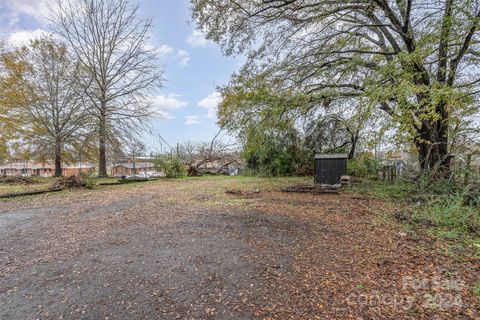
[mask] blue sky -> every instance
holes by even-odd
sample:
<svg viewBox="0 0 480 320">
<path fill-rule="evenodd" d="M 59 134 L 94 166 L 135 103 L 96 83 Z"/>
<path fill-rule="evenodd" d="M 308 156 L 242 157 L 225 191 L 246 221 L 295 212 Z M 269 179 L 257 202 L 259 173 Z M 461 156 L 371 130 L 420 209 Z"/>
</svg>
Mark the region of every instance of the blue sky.
<svg viewBox="0 0 480 320">
<path fill-rule="evenodd" d="M 219 99 L 216 93 L 216 87 L 227 82 L 231 74 L 240 67 L 243 61 L 243 57 L 224 57 L 218 45 L 204 39 L 190 18 L 189 3 L 185 0 L 139 0 L 141 14 L 152 17 L 154 25 L 152 37 L 152 42 L 162 53 L 162 59 L 165 66 L 165 80 L 164 88 L 159 89 L 156 93 L 156 104 L 163 115 L 163 119 L 152 119 L 155 131 L 159 132 L 168 143 L 172 145 L 190 140 L 199 141 L 209 141 L 219 129 L 216 124 L 215 109 Z M 20 45 L 37 36 L 50 30 L 46 20 L 50 0 L 0 0 L 0 36 L 12 45 Z M 145 141 L 151 149 L 160 149 L 157 137 L 146 134 Z"/>
</svg>

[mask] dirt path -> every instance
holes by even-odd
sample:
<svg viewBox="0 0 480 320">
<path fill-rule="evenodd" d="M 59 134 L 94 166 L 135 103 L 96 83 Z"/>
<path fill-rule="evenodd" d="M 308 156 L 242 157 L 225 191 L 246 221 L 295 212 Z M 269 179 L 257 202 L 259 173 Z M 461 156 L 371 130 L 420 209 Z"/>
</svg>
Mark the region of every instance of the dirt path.
<svg viewBox="0 0 480 320">
<path fill-rule="evenodd" d="M 379 210 L 394 210 L 382 204 L 353 194 L 329 195 L 285 194 L 274 190 L 287 182 L 266 180 L 205 179 L 185 181 L 165 181 L 140 185 L 35 197 L 27 201 L 0 202 L 0 319 L 327 319 L 478 319 L 478 302 L 471 292 L 471 285 L 479 280 L 480 268 L 475 262 L 460 262 L 439 254 L 437 243 L 405 233 L 394 224 L 380 220 Z M 233 187 L 248 191 L 238 195 L 226 195 L 224 189 Z M 259 187 L 260 193 L 251 192 Z"/>
</svg>

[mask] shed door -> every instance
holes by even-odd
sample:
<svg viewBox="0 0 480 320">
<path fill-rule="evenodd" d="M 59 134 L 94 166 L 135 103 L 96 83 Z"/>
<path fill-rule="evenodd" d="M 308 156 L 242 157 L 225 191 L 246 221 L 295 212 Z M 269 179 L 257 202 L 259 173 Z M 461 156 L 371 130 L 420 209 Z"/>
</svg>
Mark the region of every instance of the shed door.
<svg viewBox="0 0 480 320">
<path fill-rule="evenodd" d="M 328 184 L 332 185 L 340 183 L 340 177 L 345 174 L 345 169 L 346 159 L 317 159 L 315 162 L 315 182 L 322 184 Z"/>
<path fill-rule="evenodd" d="M 323 159 L 322 164 L 322 174 L 324 178 L 325 182 L 322 183 L 332 184 L 336 184 L 335 180 L 336 174 L 336 165 L 337 159 Z"/>
</svg>

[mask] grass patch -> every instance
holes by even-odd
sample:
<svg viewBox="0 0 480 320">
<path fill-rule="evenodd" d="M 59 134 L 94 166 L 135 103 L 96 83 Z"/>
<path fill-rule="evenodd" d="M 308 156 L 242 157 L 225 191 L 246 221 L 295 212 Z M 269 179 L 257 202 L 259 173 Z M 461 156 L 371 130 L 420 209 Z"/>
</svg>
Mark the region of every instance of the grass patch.
<svg viewBox="0 0 480 320">
<path fill-rule="evenodd" d="M 365 194 L 373 198 L 381 200 L 396 199 L 406 200 L 411 200 L 411 196 L 415 195 L 416 189 L 414 185 L 410 183 L 407 183 L 401 180 L 397 180 L 396 182 L 392 183 L 388 183 L 380 181 L 368 180 L 359 184 L 352 184 L 352 188 L 346 189 L 350 192 L 356 192 L 360 193 Z"/>
<path fill-rule="evenodd" d="M 93 180 L 97 185 L 101 183 L 109 183 L 116 182 L 120 179 L 119 178 L 113 177 L 106 177 L 102 178 L 94 177 Z"/>
<path fill-rule="evenodd" d="M 24 192 L 40 190 L 47 189 L 51 187 L 54 181 L 53 178 L 47 178 L 35 177 L 31 179 L 33 179 L 35 183 L 27 184 L 17 183 L 19 184 L 0 183 L 0 195 L 20 192 Z"/>
</svg>

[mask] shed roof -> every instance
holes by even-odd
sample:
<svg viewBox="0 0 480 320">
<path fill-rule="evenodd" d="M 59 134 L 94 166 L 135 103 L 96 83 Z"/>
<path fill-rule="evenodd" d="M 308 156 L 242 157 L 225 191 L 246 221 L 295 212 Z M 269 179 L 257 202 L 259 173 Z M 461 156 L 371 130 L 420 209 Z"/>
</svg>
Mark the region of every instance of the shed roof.
<svg viewBox="0 0 480 320">
<path fill-rule="evenodd" d="M 314 159 L 347 159 L 348 157 L 348 155 L 347 154 L 339 153 L 332 153 L 328 154 L 315 154 Z"/>
</svg>

